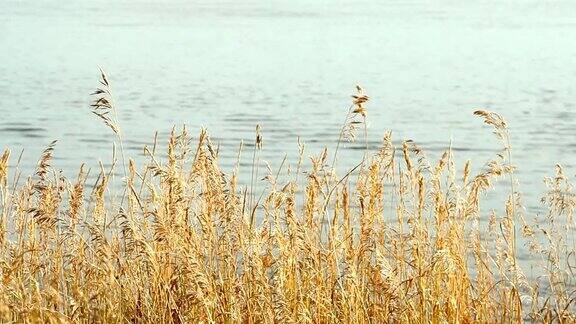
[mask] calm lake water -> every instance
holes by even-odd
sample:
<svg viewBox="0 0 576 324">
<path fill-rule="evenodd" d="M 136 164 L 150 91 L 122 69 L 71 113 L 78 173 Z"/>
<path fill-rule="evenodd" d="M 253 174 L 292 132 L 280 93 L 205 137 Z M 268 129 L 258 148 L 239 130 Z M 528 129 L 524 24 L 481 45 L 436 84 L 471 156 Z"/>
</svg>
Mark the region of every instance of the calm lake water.
<svg viewBox="0 0 576 324">
<path fill-rule="evenodd" d="M 278 167 L 286 151 L 290 160 L 297 155 L 296 137 L 307 143 L 307 154 L 317 154 L 325 144 L 333 149 L 355 85 L 360 83 L 371 97 L 368 109 L 370 147 L 376 149 L 385 130 L 392 129 L 395 140 L 413 139 L 435 160 L 451 142 L 458 161 L 473 160 L 478 168 L 499 149 L 490 129 L 471 113 L 480 107 L 504 114 L 510 125 L 515 163 L 519 165 L 518 178 L 530 212 L 538 211 L 537 199 L 544 188 L 542 178 L 553 173 L 556 162 L 564 165 L 570 177 L 574 178 L 576 150 L 576 2 L 551 0 L 525 1 L 436 1 L 414 0 L 372 1 L 120 1 L 74 1 L 4 0 L 0 2 L 0 148 L 25 149 L 22 168 L 31 172 L 41 152 L 53 139 L 59 139 L 53 165 L 72 176 L 83 161 L 95 168 L 99 159 L 109 164 L 113 139 L 109 131 L 89 112 L 89 94 L 97 85 L 99 65 L 110 74 L 129 156 L 139 155 L 157 129 L 163 142 L 173 125 L 186 124 L 193 133 L 205 125 L 221 145 L 223 169 L 232 169 L 240 139 L 252 142 L 255 124 L 261 123 L 264 135 L 263 159 Z M 362 141 L 342 148 L 341 167 L 354 165 L 362 157 Z"/>
</svg>

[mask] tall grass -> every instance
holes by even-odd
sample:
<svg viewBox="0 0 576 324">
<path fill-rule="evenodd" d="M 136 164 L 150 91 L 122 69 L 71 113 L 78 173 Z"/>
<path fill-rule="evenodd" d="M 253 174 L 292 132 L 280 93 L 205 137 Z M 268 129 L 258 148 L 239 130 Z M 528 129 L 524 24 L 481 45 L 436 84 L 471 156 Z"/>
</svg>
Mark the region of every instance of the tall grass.
<svg viewBox="0 0 576 324">
<path fill-rule="evenodd" d="M 516 189 L 507 124 L 498 114 L 479 110 L 475 114 L 492 127 L 503 148 L 478 174 L 472 174 L 470 161 L 459 171 L 449 147 L 439 161 L 430 161 L 416 144 L 406 140 L 397 148 L 390 132 L 385 133 L 379 150 L 365 151 L 356 167 L 339 175 L 335 169 L 337 148 L 330 164 L 327 149 L 311 157 L 311 167 L 303 173 L 304 145 L 299 142 L 300 157 L 296 167 L 283 163 L 276 171 L 268 166 L 264 175 L 258 168 L 263 135 L 257 127 L 250 184 L 239 184 L 238 166 L 228 175 L 219 168 L 219 151 L 203 128 L 193 144 L 188 130 L 172 131 L 164 159 L 153 148 L 145 148 L 147 163 L 138 167 L 132 158 L 100 170 L 95 184 L 87 186 L 88 172 L 82 167 L 75 178 L 68 179 L 50 166 L 55 142 L 41 156 L 36 173 L 19 183 L 8 149 L 0 157 L 0 322 L 132 322 L 157 323 L 208 322 L 390 322 L 419 323 L 520 322 L 524 321 L 569 323 L 576 321 L 574 276 L 575 256 L 574 212 L 576 201 L 572 187 L 559 165 L 554 176 L 545 181 L 549 191 L 541 200 L 549 210 L 545 220 L 528 221 L 522 211 L 520 196 Z M 354 136 L 355 129 L 366 125 L 368 98 L 359 87 L 337 142 Z M 502 214 L 482 209 L 483 193 L 506 176 L 511 188 Z M 122 141 L 107 77 L 102 73 L 105 88 L 95 102 L 110 105 L 95 111 Z M 518 262 L 519 236 L 541 266 L 538 278 L 527 278 Z M 122 198 L 109 196 L 113 168 L 126 168 Z M 260 195 L 255 184 L 262 177 L 267 189 Z M 103 114 L 108 108 L 114 115 Z"/>
</svg>

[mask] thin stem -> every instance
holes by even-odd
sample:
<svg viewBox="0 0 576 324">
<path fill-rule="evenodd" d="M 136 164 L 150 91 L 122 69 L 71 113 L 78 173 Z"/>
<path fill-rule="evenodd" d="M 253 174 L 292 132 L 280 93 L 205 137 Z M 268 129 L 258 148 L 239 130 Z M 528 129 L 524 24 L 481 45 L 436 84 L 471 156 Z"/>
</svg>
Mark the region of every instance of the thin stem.
<svg viewBox="0 0 576 324">
<path fill-rule="evenodd" d="M 352 107 L 353 109 L 354 105 L 353 103 L 349 108 L 347 113 L 343 124 L 340 130 L 340 132 L 336 147 L 334 153 L 333 161 L 332 164 L 332 168 L 335 168 L 338 151 L 342 140 L 345 128 L 352 112 Z"/>
<path fill-rule="evenodd" d="M 512 240 L 512 249 L 514 266 L 516 269 L 516 226 L 514 221 L 516 216 L 516 201 L 515 197 L 516 193 L 513 172 L 511 169 L 509 175 L 511 189 L 512 221 L 512 228 L 513 234 Z M 513 165 L 512 164 L 512 159 L 510 139 L 508 131 L 506 129 L 506 146 L 509 166 Z"/>
<path fill-rule="evenodd" d="M 366 116 L 364 114 L 363 116 L 364 132 L 365 141 L 365 145 L 366 155 L 368 152 L 368 136 L 366 120 Z"/>
</svg>

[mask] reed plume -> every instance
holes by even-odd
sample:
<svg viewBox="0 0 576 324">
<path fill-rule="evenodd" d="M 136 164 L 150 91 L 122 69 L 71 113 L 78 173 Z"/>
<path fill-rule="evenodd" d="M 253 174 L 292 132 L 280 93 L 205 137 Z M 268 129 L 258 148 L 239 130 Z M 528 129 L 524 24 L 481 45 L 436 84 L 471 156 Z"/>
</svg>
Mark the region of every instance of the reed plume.
<svg viewBox="0 0 576 324">
<path fill-rule="evenodd" d="M 485 193 L 505 177 L 514 175 L 508 125 L 500 115 L 482 110 L 475 113 L 493 128 L 502 148 L 476 173 L 470 161 L 459 167 L 449 145 L 438 160 L 431 160 L 415 141 L 394 141 L 391 131 L 384 134 L 379 149 L 366 148 L 357 165 L 341 174 L 335 169 L 336 155 L 349 125 L 366 124 L 366 96 L 358 86 L 330 165 L 327 148 L 312 155 L 306 165 L 304 144 L 298 140 L 298 161 L 284 159 L 278 167 L 262 163 L 264 171 L 259 169 L 263 139 L 260 127 L 256 128 L 249 184 L 239 181 L 240 161 L 229 175 L 219 165 L 220 149 L 213 144 L 206 129 L 201 129 L 194 144 L 186 128 L 171 130 L 164 156 L 156 146 L 144 148 L 145 161 L 127 160 L 121 201 L 112 197 L 112 168 L 101 166 L 92 189 L 87 183 L 89 175 L 83 166 L 72 180 L 50 166 L 55 142 L 42 153 L 36 172 L 23 183 L 13 183 L 8 174 L 17 172 L 7 150 L 0 157 L 0 322 L 204 323 L 259 322 L 359 322 L 438 323 L 547 322 L 570 323 L 576 321 L 574 218 L 576 200 L 570 179 L 559 165 L 554 175 L 546 179 L 542 206 L 548 210 L 543 219 L 530 220 L 522 212 L 514 177 L 501 209 L 487 210 L 483 205 Z M 100 88 L 95 91 L 94 113 L 110 128 L 118 141 L 122 139 L 107 77 L 102 71 Z M 542 277 L 527 277 L 517 254 L 517 229 L 523 236 Z M 254 194 L 259 187 L 264 187 L 260 196 Z"/>
</svg>

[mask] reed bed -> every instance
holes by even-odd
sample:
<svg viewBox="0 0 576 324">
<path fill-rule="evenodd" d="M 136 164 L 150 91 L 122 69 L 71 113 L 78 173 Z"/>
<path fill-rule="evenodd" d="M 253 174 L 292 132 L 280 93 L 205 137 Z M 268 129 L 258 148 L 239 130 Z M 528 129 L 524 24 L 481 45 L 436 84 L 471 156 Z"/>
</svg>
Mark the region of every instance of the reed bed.
<svg viewBox="0 0 576 324">
<path fill-rule="evenodd" d="M 411 141 L 393 142 L 391 132 L 385 133 L 379 150 L 366 149 L 354 168 L 339 173 L 337 166 L 340 143 L 367 132 L 368 97 L 358 86 L 333 151 L 327 149 L 310 157 L 310 167 L 305 167 L 305 146 L 299 142 L 299 160 L 292 163 L 284 162 L 275 169 L 259 161 L 265 138 L 258 126 L 251 154 L 253 158 L 249 184 L 239 183 L 238 167 L 226 174 L 219 168 L 219 151 L 203 128 L 194 143 L 186 128 L 171 133 L 165 155 L 159 155 L 157 145 L 144 148 L 146 162 L 139 166 L 123 154 L 121 129 L 107 76 L 101 73 L 101 86 L 94 92 L 93 112 L 109 127 L 122 154 L 108 169 L 101 165 L 95 184 L 87 184 L 88 172 L 83 166 L 72 180 L 50 166 L 56 143 L 44 150 L 35 173 L 26 178 L 19 175 L 17 161 L 7 149 L 0 157 L 0 322 L 72 322 L 123 323 L 255 322 L 366 323 L 396 322 L 403 323 L 515 323 L 525 321 L 571 323 L 576 322 L 574 272 L 576 264 L 574 222 L 575 197 L 569 180 L 559 165 L 554 176 L 544 181 L 548 191 L 541 200 L 548 210 L 541 220 L 526 216 L 516 184 L 507 125 L 500 115 L 480 109 L 474 114 L 490 126 L 502 144 L 500 151 L 475 174 L 469 162 L 458 168 L 449 146 L 438 161 L 430 161 L 419 147 Z M 499 181 L 509 184 L 502 213 L 481 208 L 485 193 Z M 537 278 L 527 278 L 517 258 L 519 248 L 528 249 L 541 268 Z M 121 190 L 113 189 L 111 183 L 116 169 L 123 174 Z"/>
</svg>

